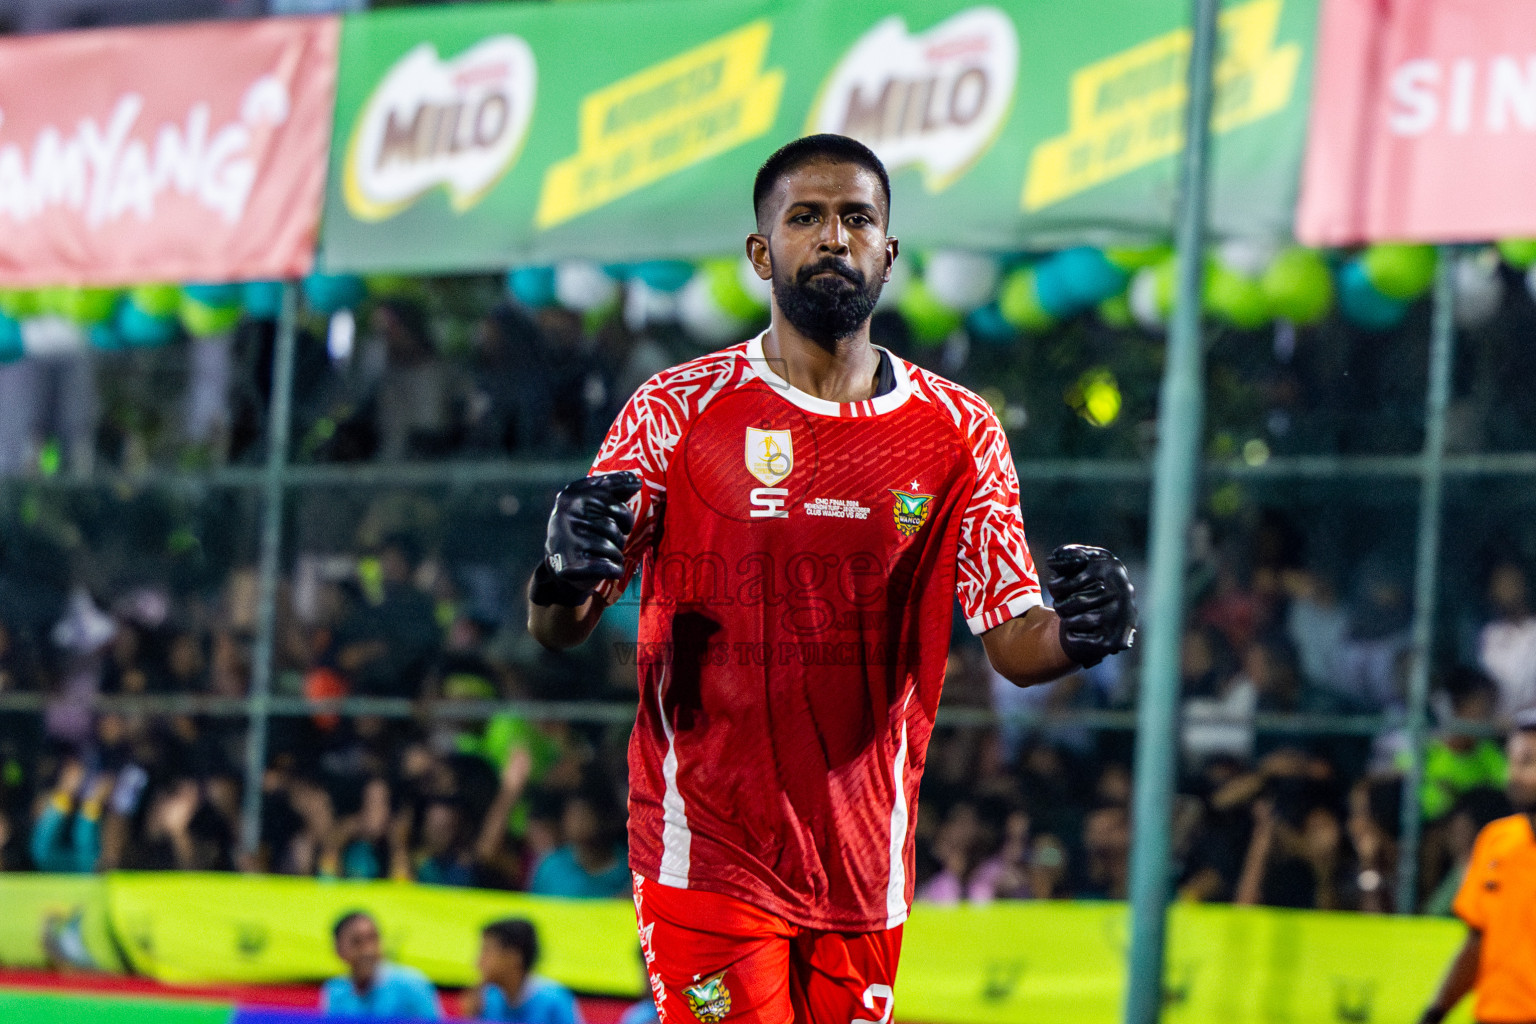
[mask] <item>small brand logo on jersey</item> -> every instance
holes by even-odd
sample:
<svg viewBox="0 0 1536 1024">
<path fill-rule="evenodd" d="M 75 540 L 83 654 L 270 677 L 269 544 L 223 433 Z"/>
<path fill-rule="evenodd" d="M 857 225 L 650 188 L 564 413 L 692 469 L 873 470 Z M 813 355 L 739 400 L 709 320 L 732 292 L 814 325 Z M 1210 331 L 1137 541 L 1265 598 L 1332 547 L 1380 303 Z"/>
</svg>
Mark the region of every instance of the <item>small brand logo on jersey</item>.
<svg viewBox="0 0 1536 1024">
<path fill-rule="evenodd" d="M 729 1014 L 731 1007 L 731 996 L 724 979 L 725 971 L 722 971 L 683 989 L 691 1010 L 695 1017 L 704 1024 L 716 1024 Z"/>
<path fill-rule="evenodd" d="M 927 522 L 931 512 L 934 495 L 915 494 L 899 490 L 891 489 L 894 496 L 893 514 L 898 531 L 908 537 L 915 535 Z"/>
<path fill-rule="evenodd" d="M 745 442 L 745 461 L 749 472 L 767 487 L 772 487 L 789 476 L 793 468 L 793 449 L 791 432 L 787 430 L 763 430 L 747 427 Z"/>
</svg>

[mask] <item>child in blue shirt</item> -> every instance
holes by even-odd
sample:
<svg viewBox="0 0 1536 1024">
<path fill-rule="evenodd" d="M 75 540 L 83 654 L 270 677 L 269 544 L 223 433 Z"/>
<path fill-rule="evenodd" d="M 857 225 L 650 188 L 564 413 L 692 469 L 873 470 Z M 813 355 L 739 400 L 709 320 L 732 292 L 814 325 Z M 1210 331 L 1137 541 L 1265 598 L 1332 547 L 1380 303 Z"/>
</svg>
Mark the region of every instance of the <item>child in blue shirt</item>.
<svg viewBox="0 0 1536 1024">
<path fill-rule="evenodd" d="M 337 954 L 349 967 L 349 975 L 328 980 L 321 989 L 321 1011 L 323 1016 L 374 1017 L 401 1020 L 440 1020 L 442 1013 L 435 988 L 421 972 L 409 967 L 383 962 L 379 929 L 372 916 L 364 912 L 352 912 L 341 918 L 334 927 L 333 934 Z"/>
<path fill-rule="evenodd" d="M 483 929 L 481 949 L 477 963 L 482 979 L 480 986 L 466 994 L 462 1007 L 466 1015 L 480 1020 L 518 1024 L 585 1024 L 573 994 L 561 984 L 531 973 L 538 956 L 537 936 L 532 924 L 525 919 L 511 918 L 492 923 Z"/>
</svg>

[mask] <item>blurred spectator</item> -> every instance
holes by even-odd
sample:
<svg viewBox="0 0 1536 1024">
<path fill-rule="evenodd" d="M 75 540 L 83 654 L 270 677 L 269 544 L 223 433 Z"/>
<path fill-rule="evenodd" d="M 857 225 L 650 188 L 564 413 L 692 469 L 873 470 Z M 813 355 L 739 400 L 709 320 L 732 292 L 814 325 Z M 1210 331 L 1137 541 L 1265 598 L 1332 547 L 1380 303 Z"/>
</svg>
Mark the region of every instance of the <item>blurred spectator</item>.
<svg viewBox="0 0 1536 1024">
<path fill-rule="evenodd" d="M 1396 897 L 1398 856 L 1403 788 L 1403 780 L 1395 775 L 1360 779 L 1350 788 L 1349 799 L 1348 833 L 1354 853 L 1355 885 L 1358 895 L 1354 904 L 1346 908 L 1375 913 L 1391 912 Z"/>
<path fill-rule="evenodd" d="M 378 924 L 370 914 L 355 910 L 339 919 L 332 930 L 337 955 L 348 967 L 348 975 L 328 980 L 321 989 L 320 1008 L 323 1016 L 387 1018 L 410 1020 L 437 1020 L 443 1017 L 437 994 L 430 981 L 417 969 L 384 962 Z"/>
<path fill-rule="evenodd" d="M 414 875 L 417 880 L 425 883 L 454 886 L 468 886 L 474 883 L 473 859 L 463 810 L 460 802 L 447 798 L 436 798 L 427 803 L 422 813 L 419 831 L 419 843 L 412 857 L 415 867 Z"/>
<path fill-rule="evenodd" d="M 65 761 L 49 797 L 38 809 L 31 836 L 31 858 L 38 870 L 59 873 L 89 873 L 95 871 L 101 853 L 100 824 L 106 801 L 112 790 L 113 778 L 104 775 L 88 778 L 85 768 L 78 760 L 72 758 Z"/>
<path fill-rule="evenodd" d="M 1082 844 L 1085 858 L 1084 878 L 1075 896 L 1086 899 L 1124 900 L 1128 894 L 1130 839 L 1131 833 L 1129 809 L 1119 803 L 1096 808 L 1084 819 Z"/>
<path fill-rule="evenodd" d="M 1462 793 L 1444 817 L 1445 841 L 1451 857 L 1451 864 L 1439 886 L 1426 897 L 1420 912 L 1427 915 L 1452 917 L 1452 905 L 1466 875 L 1477 835 L 1487 824 L 1510 813 L 1510 803 L 1502 788 L 1475 788 Z"/>
<path fill-rule="evenodd" d="M 592 898 L 628 896 L 631 889 L 631 880 L 623 838 L 624 820 L 609 792 L 602 786 L 590 784 L 566 798 L 561 818 L 562 844 L 548 854 L 537 864 L 529 886 L 530 891 L 544 895 Z"/>
<path fill-rule="evenodd" d="M 1420 799 L 1425 821 L 1435 821 L 1447 814 L 1463 793 L 1480 788 L 1500 788 L 1505 784 L 1507 764 L 1502 746 L 1494 739 L 1468 734 L 1459 727 L 1493 726 L 1498 698 L 1497 688 L 1488 677 L 1473 669 L 1459 668 L 1451 673 L 1447 683 L 1451 708 L 1458 729 L 1441 732 L 1430 739 L 1425 752 L 1423 786 Z M 1406 768 L 1407 755 L 1405 751 L 1398 764 Z"/>
<path fill-rule="evenodd" d="M 1507 717 L 1536 704 L 1536 617 L 1531 608 L 1527 574 L 1522 566 L 1512 561 L 1503 561 L 1495 566 L 1489 576 L 1487 597 L 1493 616 L 1482 628 L 1478 642 L 1479 664 L 1499 686 L 1499 714 Z"/>
<path fill-rule="evenodd" d="M 1182 650 L 1182 673 L 1191 695 L 1184 702 L 1181 747 L 1187 763 L 1196 766 L 1209 757 L 1223 755 L 1246 758 L 1252 755 L 1254 739 L 1252 719 L 1257 707 L 1258 693 L 1251 675 L 1229 669 L 1230 647 L 1223 633 L 1209 627 L 1186 632 Z"/>
<path fill-rule="evenodd" d="M 367 601 L 354 609 L 338 627 L 336 663 L 357 693 L 373 696 L 418 697 L 441 642 L 435 607 L 430 596 L 415 585 L 414 577 L 421 559 L 420 545 L 408 534 L 394 534 L 385 539 L 379 548 L 376 579 L 364 583 Z"/>
<path fill-rule="evenodd" d="M 383 369 L 379 376 L 375 400 L 380 458 L 387 461 L 438 456 L 448 453 L 453 441 L 451 430 L 459 386 L 452 364 L 437 356 L 425 307 L 411 298 L 386 298 L 375 304 L 369 323 L 375 337 L 367 344 L 383 352 Z"/>
<path fill-rule="evenodd" d="M 1285 630 L 1297 653 L 1301 672 L 1305 682 L 1314 686 L 1328 686 L 1339 673 L 1339 656 L 1349 630 L 1349 619 L 1346 610 L 1339 604 L 1333 583 L 1325 573 L 1309 570 L 1293 570 L 1283 574 L 1283 583 L 1289 599 Z"/>
<path fill-rule="evenodd" d="M 466 1016 L 480 1020 L 518 1024 L 583 1024 L 583 1018 L 572 993 L 562 985 L 533 973 L 539 954 L 538 939 L 532 922 L 519 918 L 510 918 L 487 925 L 482 931 L 481 947 L 477 963 L 482 984 L 466 993 L 461 1003 L 461 1012 Z"/>
<path fill-rule="evenodd" d="M 1370 560 L 1360 568 L 1358 590 L 1351 605 L 1349 630 L 1340 651 L 1337 674 L 1327 682 L 1351 708 L 1364 712 L 1399 710 L 1405 706 L 1404 673 L 1409 648 L 1411 611 L 1406 590 L 1395 574 Z"/>
</svg>

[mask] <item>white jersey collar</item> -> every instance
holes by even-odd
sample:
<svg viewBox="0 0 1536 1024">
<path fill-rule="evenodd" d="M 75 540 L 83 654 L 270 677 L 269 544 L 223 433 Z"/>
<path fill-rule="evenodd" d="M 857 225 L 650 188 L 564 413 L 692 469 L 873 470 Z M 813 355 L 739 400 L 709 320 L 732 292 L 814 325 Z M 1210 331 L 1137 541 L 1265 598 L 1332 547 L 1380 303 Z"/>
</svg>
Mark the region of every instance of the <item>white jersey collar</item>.
<svg viewBox="0 0 1536 1024">
<path fill-rule="evenodd" d="M 859 418 L 879 415 L 894 410 L 904 404 L 912 393 L 912 385 L 905 361 L 879 346 L 874 346 L 877 351 L 884 352 L 890 360 L 896 385 L 889 391 L 870 400 L 852 403 L 838 403 L 819 398 L 798 390 L 777 372 L 764 353 L 766 330 L 747 343 L 745 354 L 749 372 L 761 380 L 786 400 L 805 411 L 832 417 Z"/>
</svg>

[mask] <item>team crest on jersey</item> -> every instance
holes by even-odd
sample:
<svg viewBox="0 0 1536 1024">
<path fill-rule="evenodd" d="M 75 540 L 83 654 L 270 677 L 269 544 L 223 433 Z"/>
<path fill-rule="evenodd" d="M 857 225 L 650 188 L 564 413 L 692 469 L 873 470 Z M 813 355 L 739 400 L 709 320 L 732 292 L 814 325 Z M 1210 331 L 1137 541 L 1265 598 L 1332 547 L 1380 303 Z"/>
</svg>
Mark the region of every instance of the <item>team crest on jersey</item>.
<svg viewBox="0 0 1536 1024">
<path fill-rule="evenodd" d="M 731 996 L 724 979 L 726 971 L 722 971 L 683 989 L 691 1011 L 702 1024 L 716 1024 L 729 1014 L 731 1007 Z"/>
<path fill-rule="evenodd" d="M 746 431 L 745 448 L 745 461 L 749 472 L 767 487 L 772 487 L 789 476 L 793 467 L 793 449 L 791 432 L 787 430 L 764 430 L 748 427 Z"/>
<path fill-rule="evenodd" d="M 934 495 L 917 494 L 891 489 L 894 496 L 893 514 L 898 531 L 905 536 L 913 536 L 927 523 L 931 512 Z"/>
</svg>

